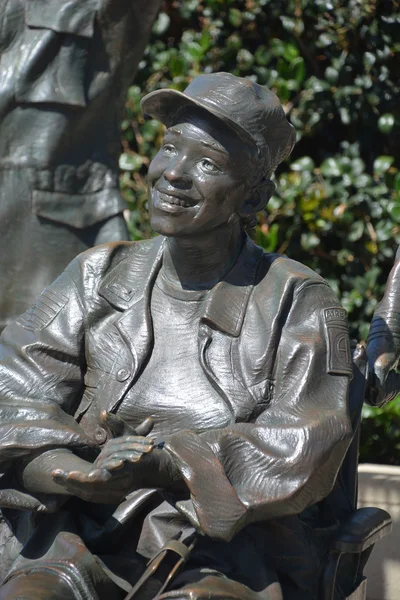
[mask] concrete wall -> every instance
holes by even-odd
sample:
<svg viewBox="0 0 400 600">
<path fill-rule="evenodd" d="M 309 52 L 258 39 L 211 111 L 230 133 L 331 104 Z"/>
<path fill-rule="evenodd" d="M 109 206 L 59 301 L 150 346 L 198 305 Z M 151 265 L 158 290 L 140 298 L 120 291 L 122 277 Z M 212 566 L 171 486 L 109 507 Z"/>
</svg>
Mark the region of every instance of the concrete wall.
<svg viewBox="0 0 400 600">
<path fill-rule="evenodd" d="M 393 522 L 393 529 L 391 534 L 376 544 L 365 571 L 368 580 L 367 587 L 367 600 L 400 600 L 400 467 L 393 467 L 385 465 L 361 464 L 359 468 L 359 507 L 374 506 L 383 508 L 391 514 Z"/>
</svg>

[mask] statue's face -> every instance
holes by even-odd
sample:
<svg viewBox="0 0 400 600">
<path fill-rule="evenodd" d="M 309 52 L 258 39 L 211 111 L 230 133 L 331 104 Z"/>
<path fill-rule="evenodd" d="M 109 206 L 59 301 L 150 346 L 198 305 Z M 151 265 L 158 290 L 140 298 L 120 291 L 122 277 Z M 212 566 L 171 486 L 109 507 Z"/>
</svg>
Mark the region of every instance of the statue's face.
<svg viewBox="0 0 400 600">
<path fill-rule="evenodd" d="M 178 124 L 167 130 L 161 149 L 151 163 L 148 175 L 150 216 L 153 229 L 162 235 L 171 236 L 185 236 L 206 233 L 229 222 L 233 214 L 241 207 L 249 192 L 250 173 L 245 174 L 248 156 L 239 139 L 232 133 L 225 131 L 214 132 L 206 123 L 197 121 Z"/>
</svg>

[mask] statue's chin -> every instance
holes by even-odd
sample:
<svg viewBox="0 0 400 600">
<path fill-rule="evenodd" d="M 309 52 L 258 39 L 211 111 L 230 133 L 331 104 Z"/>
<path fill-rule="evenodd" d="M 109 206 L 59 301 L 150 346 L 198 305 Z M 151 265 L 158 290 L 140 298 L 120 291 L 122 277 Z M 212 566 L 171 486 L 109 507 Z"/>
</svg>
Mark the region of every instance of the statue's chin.
<svg viewBox="0 0 400 600">
<path fill-rule="evenodd" d="M 170 219 L 157 215 L 152 217 L 150 221 L 152 229 L 157 233 L 164 236 L 169 237 L 179 237 L 185 235 L 178 223 L 175 223 Z"/>
</svg>

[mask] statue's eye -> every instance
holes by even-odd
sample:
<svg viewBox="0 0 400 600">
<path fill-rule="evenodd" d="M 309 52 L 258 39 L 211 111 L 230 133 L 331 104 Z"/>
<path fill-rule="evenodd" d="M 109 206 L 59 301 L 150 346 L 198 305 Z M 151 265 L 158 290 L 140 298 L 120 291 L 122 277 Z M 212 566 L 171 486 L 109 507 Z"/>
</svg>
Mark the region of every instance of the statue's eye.
<svg viewBox="0 0 400 600">
<path fill-rule="evenodd" d="M 176 151 L 175 147 L 171 144 L 164 144 L 162 147 L 162 153 L 168 156 L 170 155 L 174 155 L 176 152 Z"/>
<path fill-rule="evenodd" d="M 206 172 L 213 173 L 217 172 L 220 170 L 218 166 L 214 164 L 211 160 L 207 159 L 201 159 L 200 164 L 201 168 Z"/>
</svg>

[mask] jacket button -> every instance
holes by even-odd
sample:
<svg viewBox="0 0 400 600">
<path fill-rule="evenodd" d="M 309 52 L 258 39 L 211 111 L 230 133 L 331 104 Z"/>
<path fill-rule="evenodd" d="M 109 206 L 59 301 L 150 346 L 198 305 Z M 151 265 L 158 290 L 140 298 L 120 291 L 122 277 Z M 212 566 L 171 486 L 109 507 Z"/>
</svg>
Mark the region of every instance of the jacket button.
<svg viewBox="0 0 400 600">
<path fill-rule="evenodd" d="M 99 445 L 104 444 L 107 440 L 108 438 L 107 433 L 105 429 L 99 426 L 97 426 L 95 430 L 95 432 L 94 436 L 96 441 Z"/>
<path fill-rule="evenodd" d="M 125 368 L 120 368 L 122 369 L 119 369 L 116 375 L 116 377 L 117 381 L 122 382 L 128 379 L 130 375 L 130 371 L 129 370 Z"/>
</svg>

